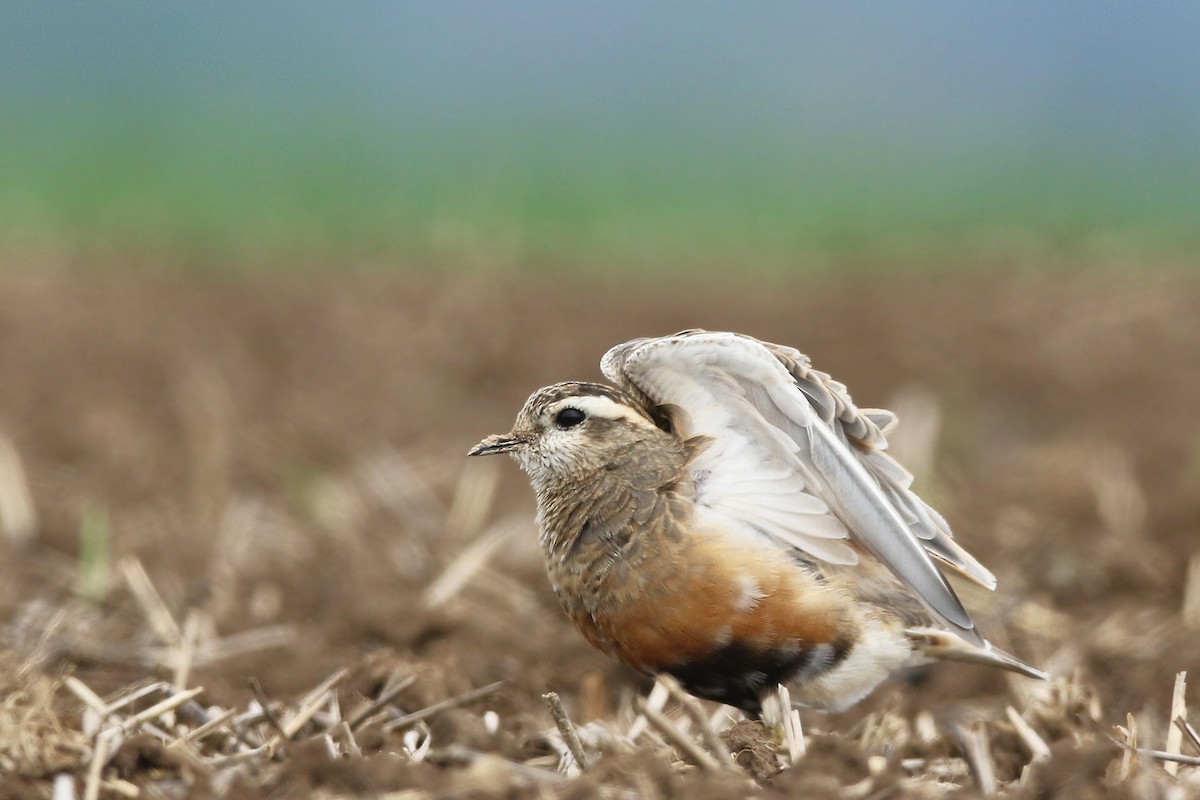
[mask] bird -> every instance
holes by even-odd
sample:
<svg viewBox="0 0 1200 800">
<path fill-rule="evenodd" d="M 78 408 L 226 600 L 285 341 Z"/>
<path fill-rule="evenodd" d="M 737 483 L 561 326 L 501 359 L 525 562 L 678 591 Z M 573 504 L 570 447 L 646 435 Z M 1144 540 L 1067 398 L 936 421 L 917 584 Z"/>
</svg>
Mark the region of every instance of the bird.
<svg viewBox="0 0 1200 800">
<path fill-rule="evenodd" d="M 527 474 L 537 499 L 536 522 L 550 584 L 568 618 L 595 648 L 645 674 L 669 673 L 691 694 L 761 715 L 764 699 L 785 685 L 795 706 L 840 712 L 861 700 L 894 673 L 940 659 L 982 663 L 1038 679 L 1048 676 L 985 640 L 942 571 L 948 569 L 990 590 L 997 579 L 955 540 L 945 519 L 911 491 L 912 475 L 888 455 L 886 435 L 898 423 L 894 413 L 856 407 L 845 386 L 819 370 L 800 351 L 737 333 L 691 329 L 667 336 L 634 339 L 608 350 L 600 369 L 612 385 L 572 380 L 539 389 L 526 401 L 509 433 L 487 436 L 468 455 L 509 454 Z"/>
</svg>

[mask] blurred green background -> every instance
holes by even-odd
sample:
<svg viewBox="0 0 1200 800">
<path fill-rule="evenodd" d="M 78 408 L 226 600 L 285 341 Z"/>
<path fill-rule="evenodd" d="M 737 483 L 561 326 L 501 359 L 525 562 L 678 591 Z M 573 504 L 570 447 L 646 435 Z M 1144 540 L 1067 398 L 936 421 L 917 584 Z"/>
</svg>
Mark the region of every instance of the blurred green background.
<svg viewBox="0 0 1200 800">
<path fill-rule="evenodd" d="M 8 255 L 113 247 L 179 254 L 181 263 L 301 257 L 319 264 L 372 256 L 394 263 L 467 263 L 503 267 L 601 259 L 630 263 L 738 259 L 774 263 L 871 253 L 1030 246 L 1080 252 L 1122 244 L 1143 252 L 1186 254 L 1200 242 L 1200 7 L 1193 3 L 912 2 L 714 4 L 568 3 L 535 0 L 521 3 L 31 3 L 7 5 L 0 33 L 0 249 Z"/>
</svg>

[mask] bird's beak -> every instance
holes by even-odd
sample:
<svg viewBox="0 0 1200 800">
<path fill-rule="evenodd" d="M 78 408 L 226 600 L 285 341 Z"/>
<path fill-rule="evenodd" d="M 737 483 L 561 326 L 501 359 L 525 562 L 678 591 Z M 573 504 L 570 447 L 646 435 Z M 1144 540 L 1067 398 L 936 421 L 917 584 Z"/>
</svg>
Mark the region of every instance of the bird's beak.
<svg viewBox="0 0 1200 800">
<path fill-rule="evenodd" d="M 468 452 L 468 456 L 477 456 L 508 452 L 525 443 L 523 440 L 510 434 L 494 434 L 484 439 Z"/>
</svg>

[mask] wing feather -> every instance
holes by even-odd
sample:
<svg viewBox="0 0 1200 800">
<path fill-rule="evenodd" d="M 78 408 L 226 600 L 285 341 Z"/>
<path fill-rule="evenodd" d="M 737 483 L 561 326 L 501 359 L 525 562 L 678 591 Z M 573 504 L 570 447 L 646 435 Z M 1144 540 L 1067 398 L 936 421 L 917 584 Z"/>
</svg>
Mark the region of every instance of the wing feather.
<svg viewBox="0 0 1200 800">
<path fill-rule="evenodd" d="M 915 535 L 922 540 L 928 553 L 963 576 L 990 590 L 996 587 L 995 576 L 955 541 L 950 527 L 940 515 L 909 490 L 913 476 L 886 453 L 887 445 L 885 434 L 897 425 L 895 413 L 881 409 L 858 409 L 853 403 L 845 386 L 819 370 L 813 369 L 808 358 L 793 348 L 759 342 L 783 364 L 807 397 L 819 397 L 818 406 L 828 410 L 822 419 L 845 435 L 854 454 L 864 461 L 870 473 L 882 489 L 894 498 L 897 508 L 904 508 L 906 517 L 915 519 L 912 528 Z"/>
<path fill-rule="evenodd" d="M 995 586 L 991 574 L 955 543 L 944 520 L 909 490 L 913 477 L 887 454 L 883 429 L 895 425 L 895 415 L 883 410 L 859 411 L 843 385 L 810 367 L 808 358 L 794 349 L 765 343 L 740 334 L 687 331 L 668 337 L 635 340 L 611 349 L 601 363 L 606 377 L 654 405 L 669 405 L 680 409 L 681 436 L 703 436 L 710 442 L 691 462 L 697 507 L 716 522 L 771 537 L 828 563 L 855 564 L 858 554 L 844 541 L 851 536 L 904 581 L 934 614 L 971 641 L 980 641 L 972 621 L 931 556 L 987 586 Z"/>
</svg>

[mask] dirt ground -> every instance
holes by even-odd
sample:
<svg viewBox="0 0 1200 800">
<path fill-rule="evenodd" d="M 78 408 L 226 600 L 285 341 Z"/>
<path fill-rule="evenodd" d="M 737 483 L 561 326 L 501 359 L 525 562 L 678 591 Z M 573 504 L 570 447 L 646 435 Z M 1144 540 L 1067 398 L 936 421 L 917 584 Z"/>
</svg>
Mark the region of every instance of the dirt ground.
<svg viewBox="0 0 1200 800">
<path fill-rule="evenodd" d="M 0 273 L 0 797 L 130 797 L 289 796 L 498 797 L 920 797 L 1000 791 L 1007 797 L 1200 797 L 1200 770 L 1131 751 L 1167 749 L 1175 673 L 1200 666 L 1200 279 L 1132 275 L 1011 274 L 714 282 L 692 289 L 676 279 L 569 282 L 544 276 L 406 276 L 371 273 L 186 277 L 142 270 L 27 269 Z M 968 547 L 1000 577 L 996 597 L 969 596 L 988 637 L 1055 674 L 1046 685 L 952 663 L 895 680 L 844 715 L 803 712 L 806 754 L 798 758 L 761 726 L 703 705 L 739 766 L 732 767 L 676 699 L 655 699 L 700 756 L 639 716 L 636 703 L 654 684 L 593 652 L 562 617 L 543 574 L 532 525 L 533 495 L 513 463 L 465 461 L 465 451 L 486 434 L 505 431 L 530 391 L 561 379 L 599 379 L 598 358 L 614 342 L 690 327 L 736 330 L 798 347 L 849 387 L 859 405 L 891 407 L 902 417 L 893 448 Z M 579 732 L 590 766 L 579 772 L 541 696 L 557 691 Z M 1183 755 L 1200 754 L 1180 728 Z"/>
</svg>

